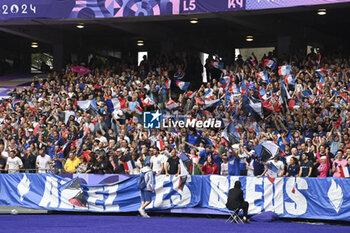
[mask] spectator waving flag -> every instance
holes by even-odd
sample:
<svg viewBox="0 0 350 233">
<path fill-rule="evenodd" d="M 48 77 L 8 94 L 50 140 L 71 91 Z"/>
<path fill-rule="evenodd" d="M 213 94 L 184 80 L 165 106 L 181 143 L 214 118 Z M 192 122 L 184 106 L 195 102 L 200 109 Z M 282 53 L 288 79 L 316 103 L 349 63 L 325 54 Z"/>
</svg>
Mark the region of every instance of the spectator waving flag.
<svg viewBox="0 0 350 233">
<path fill-rule="evenodd" d="M 162 151 L 163 149 L 164 151 L 164 142 L 161 140 L 157 140 L 155 143 L 155 145 L 158 149 Z"/>
<path fill-rule="evenodd" d="M 291 70 L 291 66 L 289 65 L 282 65 L 284 66 L 279 66 L 278 69 L 278 73 L 280 76 L 285 75 L 289 75 Z"/>
<path fill-rule="evenodd" d="M 186 96 L 191 99 L 196 95 L 197 91 L 193 92 L 194 91 L 190 91 L 186 93 Z"/>
<path fill-rule="evenodd" d="M 222 88 L 227 88 L 230 84 L 230 77 L 228 76 L 224 76 L 226 77 L 220 78 L 220 82 L 222 86 Z"/>
<path fill-rule="evenodd" d="M 209 88 L 205 94 L 204 93 L 204 98 L 207 99 L 213 99 L 214 97 L 214 92 L 212 88 Z"/>
<path fill-rule="evenodd" d="M 154 100 L 149 96 L 147 96 L 142 102 L 142 103 L 144 107 L 147 106 L 151 106 L 156 104 Z"/>
<path fill-rule="evenodd" d="M 233 122 L 230 122 L 228 126 L 226 127 L 222 133 L 221 137 L 223 138 L 227 141 L 229 145 L 231 145 L 235 144 L 240 143 L 241 137 L 240 139 L 240 135 L 237 132 L 235 125 Z"/>
<path fill-rule="evenodd" d="M 28 102 L 29 110 L 32 111 L 36 111 L 36 108 L 32 102 Z M 12 107 L 12 106 L 11 105 L 11 107 Z"/>
<path fill-rule="evenodd" d="M 105 102 L 107 106 L 109 112 L 111 113 L 115 111 L 115 110 L 122 109 L 126 109 L 126 99 L 124 98 L 114 98 L 110 100 L 106 100 Z"/>
<path fill-rule="evenodd" d="M 349 172 L 350 167 L 339 167 L 341 177 L 344 178 L 349 178 L 350 176 L 350 170 Z"/>
<path fill-rule="evenodd" d="M 221 100 L 221 97 L 220 99 L 212 100 L 205 100 L 205 103 L 203 109 L 207 109 L 207 111 L 211 112 L 215 109 L 216 109 L 219 104 L 220 104 Z"/>
<path fill-rule="evenodd" d="M 290 99 L 291 99 L 291 97 L 283 82 L 282 78 L 280 81 L 281 83 L 281 93 L 282 99 L 284 96 L 287 100 Z"/>
<path fill-rule="evenodd" d="M 79 66 L 75 66 L 71 68 L 72 71 L 81 74 L 79 75 L 84 75 L 92 71 L 86 68 L 87 67 Z"/>
<path fill-rule="evenodd" d="M 260 160 L 262 161 L 266 161 L 272 159 L 277 155 L 280 153 L 280 149 L 278 145 L 277 145 L 271 141 L 265 141 L 258 145 L 254 148 L 255 152 Z"/>
<path fill-rule="evenodd" d="M 248 63 L 255 68 L 258 66 L 257 62 L 254 60 L 250 58 L 248 58 Z"/>
<path fill-rule="evenodd" d="M 269 80 L 267 71 L 264 71 L 256 73 L 256 75 L 264 81 L 267 82 Z"/>
<path fill-rule="evenodd" d="M 266 89 L 263 87 L 261 87 L 258 94 L 260 99 L 262 100 L 266 100 L 267 98 Z"/>
<path fill-rule="evenodd" d="M 189 88 L 190 82 L 178 81 L 176 81 L 176 85 L 182 90 L 185 91 Z"/>
<path fill-rule="evenodd" d="M 272 60 L 268 59 L 265 59 L 264 62 L 264 66 L 267 67 L 271 68 L 272 70 L 275 69 L 275 68 L 277 64 L 277 63 Z"/>
<path fill-rule="evenodd" d="M 165 84 L 167 89 L 170 89 L 171 85 L 171 80 L 168 79 Z"/>
<path fill-rule="evenodd" d="M 179 106 L 174 100 L 170 99 L 168 103 L 166 103 L 166 108 L 170 110 L 173 110 L 179 107 Z"/>
<path fill-rule="evenodd" d="M 129 161 L 123 163 L 124 168 L 126 171 L 130 171 L 136 168 L 135 164 L 133 160 L 129 160 Z"/>
<path fill-rule="evenodd" d="M 328 71 L 327 71 L 322 68 L 315 71 L 315 72 L 320 79 L 319 86 L 322 87 L 325 85 L 325 77 L 328 73 Z"/>
<path fill-rule="evenodd" d="M 278 168 L 271 162 L 270 162 L 267 167 L 268 167 L 268 170 L 266 174 L 267 174 L 267 177 L 270 182 L 273 183 L 277 177 L 278 173 Z"/>
<path fill-rule="evenodd" d="M 285 80 L 287 85 L 295 85 L 295 82 L 294 75 L 289 74 L 285 76 Z"/>
</svg>

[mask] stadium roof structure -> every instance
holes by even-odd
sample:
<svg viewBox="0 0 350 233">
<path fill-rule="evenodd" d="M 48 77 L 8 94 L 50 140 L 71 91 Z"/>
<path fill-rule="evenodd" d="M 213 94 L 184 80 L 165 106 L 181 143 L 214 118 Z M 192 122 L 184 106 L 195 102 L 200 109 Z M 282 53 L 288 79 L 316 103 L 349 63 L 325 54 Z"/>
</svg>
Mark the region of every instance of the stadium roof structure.
<svg viewBox="0 0 350 233">
<path fill-rule="evenodd" d="M 316 1 L 311 0 L 303 1 L 281 1 L 253 0 L 259 2 L 292 2 L 305 4 L 293 7 L 260 9 L 249 10 L 248 5 L 254 1 L 248 0 L 229 0 L 224 2 L 232 3 L 243 2 L 245 9 L 225 11 L 149 16 L 136 16 L 89 18 L 89 14 L 78 15 L 85 18 L 53 18 L 40 18 L 22 17 L 3 20 L 5 16 L 0 17 L 0 41 L 0 49 L 3 54 L 29 53 L 33 50 L 30 46 L 33 41 L 39 42 L 40 46 L 35 51 L 47 52 L 61 46 L 65 50 L 78 53 L 82 52 L 86 53 L 112 49 L 116 51 L 136 51 L 140 49 L 136 44 L 137 40 L 144 40 L 143 50 L 163 51 L 165 46 L 180 51 L 195 51 L 210 52 L 230 50 L 236 48 L 277 46 L 279 38 L 288 37 L 291 42 L 291 49 L 298 49 L 306 45 L 337 48 L 342 45 L 344 50 L 350 50 L 348 43 L 350 37 L 350 33 L 347 29 L 350 24 L 350 17 L 346 17 L 350 8 L 350 1 L 337 0 L 338 4 L 304 6 L 308 2 L 315 4 L 315 2 L 330 3 L 326 0 Z M 317 10 L 321 8 L 327 9 L 327 14 L 323 16 L 317 15 Z M 248 43 L 245 39 L 247 35 L 254 35 L 254 41 Z M 195 25 L 188 22 L 193 18 L 197 18 L 199 22 Z M 76 26 L 83 23 L 84 28 L 79 30 Z M 94 0 L 100 2 L 112 2 L 112 0 Z M 209 1 L 197 0 L 197 4 Z M 76 2 L 88 2 L 93 0 L 86 0 Z M 124 2 L 117 0 L 113 0 L 115 2 Z M 60 12 L 59 6 L 56 12 Z M 135 1 L 139 2 L 149 2 L 147 1 Z"/>
</svg>

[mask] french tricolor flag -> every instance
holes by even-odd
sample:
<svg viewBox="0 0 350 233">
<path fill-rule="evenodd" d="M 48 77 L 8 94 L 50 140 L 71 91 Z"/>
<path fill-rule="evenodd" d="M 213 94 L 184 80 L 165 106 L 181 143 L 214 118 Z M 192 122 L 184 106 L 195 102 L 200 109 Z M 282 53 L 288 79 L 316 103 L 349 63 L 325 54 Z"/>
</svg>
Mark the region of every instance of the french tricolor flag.
<svg viewBox="0 0 350 233">
<path fill-rule="evenodd" d="M 341 177 L 344 178 L 349 178 L 350 176 L 349 167 L 339 167 Z"/>
<path fill-rule="evenodd" d="M 167 89 L 170 89 L 171 85 L 171 80 L 167 80 L 165 84 Z"/>
<path fill-rule="evenodd" d="M 190 82 L 178 81 L 176 81 L 176 85 L 182 90 L 185 91 L 189 88 Z"/>
<path fill-rule="evenodd" d="M 32 111 L 36 111 L 36 109 L 33 103 L 29 101 L 28 104 L 29 106 L 29 110 Z"/>
<path fill-rule="evenodd" d="M 266 91 L 264 87 L 261 87 L 258 94 L 260 99 L 265 100 L 267 99 Z"/>
<path fill-rule="evenodd" d="M 39 123 L 35 122 L 34 121 L 33 125 L 34 128 L 33 133 L 35 137 L 40 130 L 40 126 Z"/>
<path fill-rule="evenodd" d="M 237 94 L 241 92 L 240 91 L 239 86 L 234 83 L 231 83 L 228 88 L 228 92 Z"/>
<path fill-rule="evenodd" d="M 143 106 L 151 106 L 156 104 L 154 100 L 148 96 L 142 101 Z"/>
<path fill-rule="evenodd" d="M 162 150 L 160 151 L 164 150 L 164 142 L 161 140 L 157 140 L 155 143 L 156 147 L 160 148 L 158 149 L 160 150 Z"/>
<path fill-rule="evenodd" d="M 272 69 L 272 70 L 276 67 L 277 63 L 272 60 L 268 59 L 265 59 L 263 64 L 265 64 L 263 65 Z"/>
<path fill-rule="evenodd" d="M 281 76 L 282 75 L 289 75 L 291 70 L 291 66 L 289 65 L 285 65 L 283 66 L 279 66 L 278 70 L 278 74 Z"/>
<path fill-rule="evenodd" d="M 264 81 L 267 81 L 268 79 L 268 75 L 267 71 L 261 71 L 263 72 L 259 72 L 255 74 Z"/>
<path fill-rule="evenodd" d="M 277 178 L 278 169 L 271 161 L 268 165 L 267 177 L 270 182 L 273 183 L 275 179 L 276 178 Z"/>
<path fill-rule="evenodd" d="M 256 61 L 251 59 L 250 57 L 248 60 L 248 61 L 250 65 L 256 68 L 258 64 L 257 63 Z"/>
<path fill-rule="evenodd" d="M 143 113 L 143 108 L 138 105 L 135 109 L 136 113 L 140 115 Z"/>
<path fill-rule="evenodd" d="M 196 95 L 197 91 L 194 92 L 192 91 L 189 92 L 188 93 L 187 91 L 186 96 L 191 99 Z"/>
<path fill-rule="evenodd" d="M 135 164 L 133 160 L 128 161 L 123 163 L 124 168 L 126 171 L 130 171 L 136 168 Z"/>
<path fill-rule="evenodd" d="M 166 108 L 170 110 L 172 110 L 178 108 L 179 106 L 174 100 L 170 99 L 168 103 L 166 103 Z"/>
<path fill-rule="evenodd" d="M 109 110 L 109 111 L 114 112 L 116 110 L 121 109 L 125 109 L 126 107 L 126 99 L 124 98 L 114 98 L 110 100 L 106 100 L 105 102 Z"/>
<path fill-rule="evenodd" d="M 228 76 L 226 76 L 220 79 L 220 83 L 222 84 L 222 88 L 226 88 L 230 83 L 230 77 Z"/>
<path fill-rule="evenodd" d="M 325 79 L 324 79 L 327 74 L 328 74 L 328 71 L 327 71 L 322 68 L 315 71 L 315 72 L 320 79 L 320 86 L 324 86 L 325 84 Z"/>
<path fill-rule="evenodd" d="M 213 99 L 214 97 L 214 92 L 212 88 L 209 88 L 207 92 L 205 93 L 204 98 L 207 99 Z"/>
<path fill-rule="evenodd" d="M 241 92 L 244 93 L 249 89 L 249 84 L 244 78 L 241 83 L 240 89 L 241 87 Z"/>
<path fill-rule="evenodd" d="M 285 76 L 285 80 L 287 85 L 295 85 L 295 80 L 293 75 L 290 74 Z"/>
</svg>

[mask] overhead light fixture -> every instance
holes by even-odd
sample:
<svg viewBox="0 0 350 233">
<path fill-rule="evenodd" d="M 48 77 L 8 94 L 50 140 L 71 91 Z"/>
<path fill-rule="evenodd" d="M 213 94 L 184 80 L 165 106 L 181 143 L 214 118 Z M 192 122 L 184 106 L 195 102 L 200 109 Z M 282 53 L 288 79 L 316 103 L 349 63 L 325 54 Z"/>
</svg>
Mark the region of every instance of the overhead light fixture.
<svg viewBox="0 0 350 233">
<path fill-rule="evenodd" d="M 250 35 L 246 37 L 246 41 L 250 42 L 254 40 L 253 36 Z"/>
<path fill-rule="evenodd" d="M 32 42 L 31 47 L 34 48 L 38 48 L 39 46 L 38 47 L 38 42 Z"/>
<path fill-rule="evenodd" d="M 77 28 L 82 29 L 85 27 L 84 24 L 80 24 L 76 25 Z"/>
<path fill-rule="evenodd" d="M 318 9 L 317 14 L 321 16 L 328 14 L 327 13 L 326 9 Z"/>
<path fill-rule="evenodd" d="M 192 24 L 197 24 L 199 22 L 198 19 L 199 18 L 192 18 L 192 20 L 191 18 L 189 22 Z"/>
<path fill-rule="evenodd" d="M 144 46 L 144 41 L 142 40 L 138 40 L 137 42 L 137 46 Z"/>
</svg>

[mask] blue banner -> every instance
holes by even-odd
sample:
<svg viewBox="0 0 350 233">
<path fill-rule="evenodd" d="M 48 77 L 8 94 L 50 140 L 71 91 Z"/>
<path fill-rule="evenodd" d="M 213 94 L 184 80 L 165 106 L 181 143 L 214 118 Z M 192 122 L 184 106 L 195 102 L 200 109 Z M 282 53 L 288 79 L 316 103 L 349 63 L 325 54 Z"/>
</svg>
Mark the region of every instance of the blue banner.
<svg viewBox="0 0 350 233">
<path fill-rule="evenodd" d="M 249 202 L 249 214 L 255 214 L 267 211 L 273 211 L 281 217 L 294 218 L 326 219 L 341 220 L 350 220 L 350 179 L 332 178 L 277 178 L 272 182 L 266 178 L 210 175 L 206 176 L 169 176 L 161 175 L 155 177 L 155 190 L 152 201 L 148 208 L 155 210 L 179 208 L 202 207 L 224 211 L 228 192 L 237 180 L 241 181 L 245 196 L 245 200 Z M 140 206 L 140 192 L 135 185 L 138 177 L 134 176 L 120 182 L 109 184 L 92 185 L 80 184 L 78 177 L 72 180 L 49 174 L 1 174 L 0 179 L 0 206 L 19 206 L 40 209 L 70 211 L 109 212 L 124 212 L 137 211 Z"/>
</svg>

